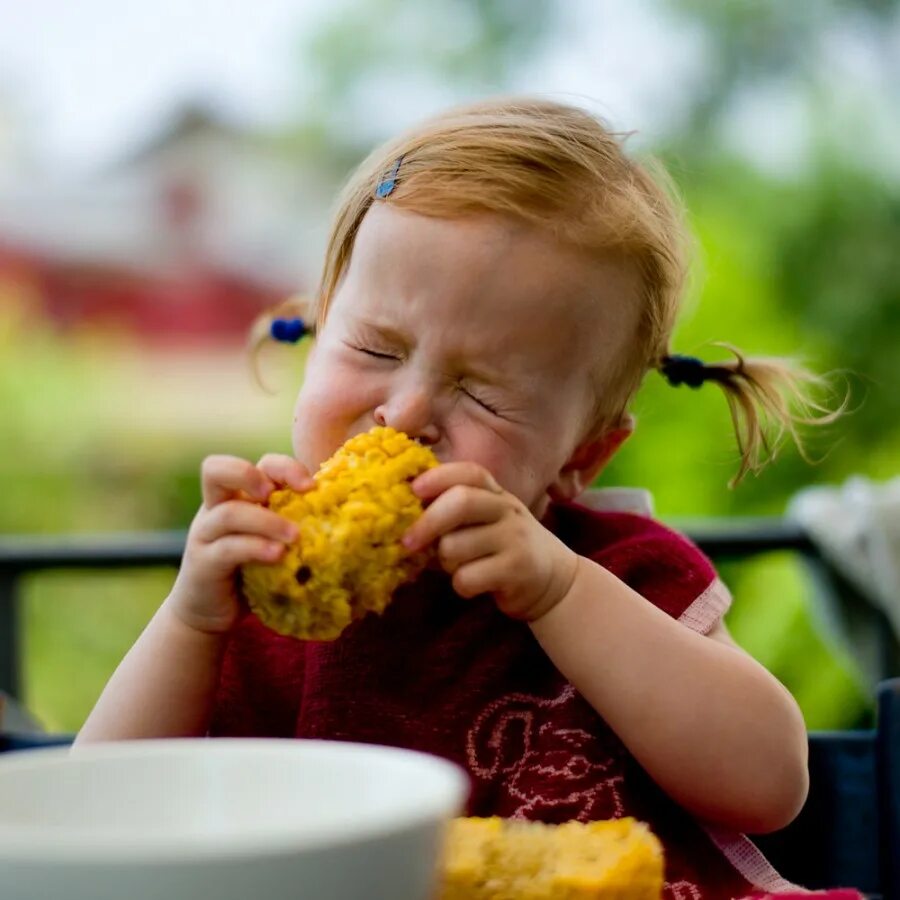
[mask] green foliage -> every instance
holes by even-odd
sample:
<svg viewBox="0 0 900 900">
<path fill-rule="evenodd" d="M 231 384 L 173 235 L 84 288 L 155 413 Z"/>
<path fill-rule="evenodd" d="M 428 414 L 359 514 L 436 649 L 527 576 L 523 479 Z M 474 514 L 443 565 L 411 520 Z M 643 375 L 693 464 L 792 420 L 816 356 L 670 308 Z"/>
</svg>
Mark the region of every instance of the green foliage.
<svg viewBox="0 0 900 900">
<path fill-rule="evenodd" d="M 707 77 L 694 86 L 685 120 L 671 137 L 694 162 L 716 159 L 722 147 L 717 130 L 739 97 L 761 87 L 781 86 L 783 90 L 795 90 L 804 95 L 812 113 L 825 114 L 826 120 L 836 109 L 811 108 L 816 104 L 829 104 L 836 75 L 829 52 L 836 34 L 866 35 L 869 56 L 890 71 L 895 52 L 890 38 L 900 9 L 899 0 L 809 0 L 803 3 L 787 3 L 776 0 L 729 0 L 715 4 L 698 0 L 660 0 L 666 6 L 703 35 L 707 60 Z"/>
<path fill-rule="evenodd" d="M 849 436 L 857 453 L 898 433 L 896 423 L 900 422 L 900 395 L 894 388 L 900 377 L 900 354 L 896 351 L 900 311 L 900 189 L 838 160 L 827 160 L 803 179 L 786 205 L 791 212 L 782 225 L 774 250 L 778 286 L 791 316 L 796 319 L 805 333 L 820 341 L 832 362 L 859 374 L 862 391 Z"/>
</svg>

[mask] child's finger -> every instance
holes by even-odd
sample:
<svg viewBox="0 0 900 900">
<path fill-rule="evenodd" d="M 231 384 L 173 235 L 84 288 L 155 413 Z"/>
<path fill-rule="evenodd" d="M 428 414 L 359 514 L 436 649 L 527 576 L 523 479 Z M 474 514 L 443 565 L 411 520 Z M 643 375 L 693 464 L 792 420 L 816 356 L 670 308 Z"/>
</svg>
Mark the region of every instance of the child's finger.
<svg viewBox="0 0 900 900">
<path fill-rule="evenodd" d="M 417 477 L 411 484 L 411 488 L 418 497 L 426 502 L 438 496 L 455 485 L 465 485 L 486 490 L 493 493 L 503 493 L 503 490 L 487 469 L 477 463 L 467 462 L 453 462 L 444 464 L 428 470 Z"/>
<path fill-rule="evenodd" d="M 264 507 L 238 500 L 230 500 L 217 505 L 200 519 L 196 531 L 196 537 L 207 544 L 219 539 L 226 535 L 254 535 L 271 540 L 285 542 L 293 541 L 298 534 L 296 524 Z"/>
<path fill-rule="evenodd" d="M 315 484 L 307 469 L 295 459 L 287 455 L 270 453 L 263 456 L 257 464 L 257 468 L 278 485 L 285 485 L 297 491 L 310 490 Z"/>
<path fill-rule="evenodd" d="M 406 533 L 401 542 L 411 551 L 415 552 L 427 546 L 441 536 L 464 525 L 488 524 L 501 518 L 509 504 L 503 495 L 492 493 L 482 488 L 457 484 L 440 494 Z"/>
<path fill-rule="evenodd" d="M 502 578 L 504 567 L 502 560 L 496 554 L 477 559 L 462 566 L 454 573 L 451 580 L 454 591 L 463 598 L 471 598 L 486 593 L 491 593 L 497 590 L 502 583 Z"/>
<path fill-rule="evenodd" d="M 255 466 L 246 460 L 237 457 L 224 455 L 213 455 L 204 459 L 201 468 L 201 486 L 203 503 L 207 508 L 211 508 L 243 492 L 249 497 L 261 502 L 265 500 L 274 487 L 273 482 Z"/>
<path fill-rule="evenodd" d="M 484 525 L 471 528 L 465 528 L 445 534 L 440 540 L 438 546 L 438 558 L 443 569 L 449 574 L 454 574 L 460 567 L 473 561 L 496 553 L 501 549 L 502 543 L 496 527 L 492 525 Z"/>
<path fill-rule="evenodd" d="M 212 565 L 223 572 L 229 572 L 246 563 L 255 562 L 271 563 L 277 561 L 285 551 L 285 545 L 276 541 L 271 541 L 259 536 L 230 534 L 220 538 L 205 547 L 204 554 Z"/>
</svg>

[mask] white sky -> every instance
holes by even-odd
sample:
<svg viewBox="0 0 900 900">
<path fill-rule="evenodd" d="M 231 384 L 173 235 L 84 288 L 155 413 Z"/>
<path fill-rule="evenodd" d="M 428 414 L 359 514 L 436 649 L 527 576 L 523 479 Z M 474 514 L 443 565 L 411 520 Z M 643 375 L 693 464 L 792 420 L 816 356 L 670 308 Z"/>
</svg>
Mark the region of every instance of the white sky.
<svg viewBox="0 0 900 900">
<path fill-rule="evenodd" d="M 62 166 L 90 166 L 116 155 L 148 133 L 179 103 L 195 99 L 210 100 L 242 121 L 277 121 L 296 99 L 300 43 L 337 4 L 325 0 L 153 0 L 152 4 L 117 0 L 0 0 L 0 98 L 24 123 L 31 148 L 38 157 Z M 690 62 L 690 42 L 677 39 L 646 11 L 646 3 L 622 4 L 608 0 L 572 0 L 566 4 L 568 40 L 525 74 L 521 89 L 586 96 L 623 127 L 650 129 L 668 104 L 654 103 L 655 94 L 667 85 L 673 69 Z"/>
<path fill-rule="evenodd" d="M 178 103 L 197 98 L 210 99 L 248 120 L 274 119 L 287 104 L 299 37 L 313 26 L 329 5 L 318 0 L 156 0 L 138 3 L 130 0 L 0 0 L 0 89 L 24 115 L 37 153 L 62 161 L 88 163 L 110 155 L 148 131 Z"/>
<path fill-rule="evenodd" d="M 56 170 L 93 168 L 126 152 L 130 146 L 152 134 L 174 109 L 186 101 L 206 101 L 248 124 L 274 122 L 297 109 L 301 45 L 323 18 L 341 7 L 339 0 L 7 0 L 0 0 L 0 165 L 11 140 L 26 139 L 33 154 Z M 651 0 L 558 0 L 565 13 L 562 37 L 544 58 L 533 60 L 515 88 L 582 98 L 619 128 L 638 131 L 648 141 L 679 113 L 693 83 L 703 77 L 703 47 L 697 35 L 667 20 Z M 802 143 L 808 130 L 797 96 L 775 83 L 770 91 L 748 98 L 734 110 L 731 140 L 740 146 L 748 134 L 760 135 L 758 162 L 790 168 L 802 155 Z M 838 84 L 858 85 L 866 98 L 890 97 L 890 85 L 866 84 L 865 62 L 870 42 L 864 38 L 854 43 L 843 40 L 831 61 Z M 434 110 L 428 106 L 456 98 L 417 94 L 412 85 L 407 97 L 386 110 L 382 97 L 372 99 L 387 132 Z M 874 114 L 878 104 L 859 111 L 863 124 L 884 130 L 883 140 L 866 143 L 896 148 L 897 126 L 886 132 L 888 116 Z M 858 108 L 861 95 L 851 90 L 846 103 Z M 4 135 L 11 114 L 20 127 Z M 375 92 L 386 86 L 373 82 Z M 895 43 L 900 51 L 900 28 Z"/>
</svg>

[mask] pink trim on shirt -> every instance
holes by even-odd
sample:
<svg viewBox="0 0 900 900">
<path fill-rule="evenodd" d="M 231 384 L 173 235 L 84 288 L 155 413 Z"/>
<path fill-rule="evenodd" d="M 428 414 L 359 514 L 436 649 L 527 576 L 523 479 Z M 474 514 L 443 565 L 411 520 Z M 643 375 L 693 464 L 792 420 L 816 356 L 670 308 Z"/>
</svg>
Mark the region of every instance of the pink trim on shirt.
<svg viewBox="0 0 900 900">
<path fill-rule="evenodd" d="M 742 834 L 710 825 L 703 825 L 704 829 L 712 841 L 740 874 L 755 887 L 771 893 L 786 891 L 805 891 L 807 890 L 788 881 L 776 871 L 752 841 Z"/>
<path fill-rule="evenodd" d="M 772 866 L 758 848 L 746 836 L 726 829 L 704 825 L 704 830 L 734 868 L 756 888 L 769 892 L 806 891 L 783 878 Z M 702 634 L 709 633 L 730 607 L 732 600 L 729 590 L 721 580 L 716 578 L 685 610 L 679 618 L 681 623 Z"/>
<path fill-rule="evenodd" d="M 677 620 L 689 628 L 702 634 L 708 634 L 719 622 L 732 603 L 732 599 L 729 590 L 721 580 L 716 578 L 709 585 L 684 611 Z"/>
</svg>

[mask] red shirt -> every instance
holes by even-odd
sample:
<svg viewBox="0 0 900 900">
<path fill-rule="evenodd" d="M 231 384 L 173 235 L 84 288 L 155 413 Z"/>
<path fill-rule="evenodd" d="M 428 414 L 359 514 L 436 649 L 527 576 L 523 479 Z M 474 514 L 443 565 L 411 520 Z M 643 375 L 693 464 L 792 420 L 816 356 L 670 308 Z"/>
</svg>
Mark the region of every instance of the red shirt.
<svg viewBox="0 0 900 900">
<path fill-rule="evenodd" d="M 465 766 L 472 778 L 470 815 L 496 815 L 554 822 L 633 816 L 649 824 L 666 850 L 666 897 L 675 900 L 741 897 L 755 891 L 788 890 L 792 885 L 780 878 L 749 840 L 738 834 L 703 827 L 656 786 L 611 729 L 555 668 L 525 624 L 502 615 L 488 596 L 467 600 L 457 597 L 443 573 L 428 572 L 414 584 L 401 589 L 382 617 L 370 616 L 352 625 L 334 643 L 300 642 L 271 632 L 250 615 L 235 630 L 226 653 L 210 734 L 217 736 L 273 736 L 332 739 L 388 744 L 436 754 Z M 628 513 L 598 512 L 572 504 L 552 506 L 544 524 L 576 552 L 599 563 L 659 608 L 696 631 L 707 633 L 719 622 L 731 599 L 707 558 L 688 540 L 649 518 Z"/>
</svg>

